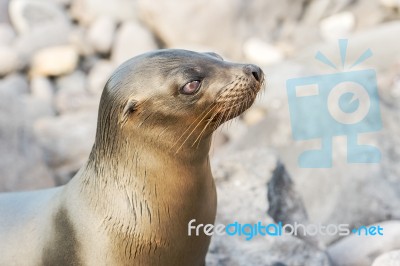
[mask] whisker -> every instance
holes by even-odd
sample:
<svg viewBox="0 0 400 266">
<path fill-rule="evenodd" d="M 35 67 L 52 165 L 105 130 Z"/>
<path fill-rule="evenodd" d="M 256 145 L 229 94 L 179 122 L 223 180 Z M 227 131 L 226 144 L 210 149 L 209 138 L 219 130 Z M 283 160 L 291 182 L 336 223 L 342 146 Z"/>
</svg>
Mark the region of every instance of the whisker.
<svg viewBox="0 0 400 266">
<path fill-rule="evenodd" d="M 197 124 L 186 138 L 179 147 L 176 152 L 177 154 L 178 152 L 183 146 L 190 137 L 198 127 L 212 110 L 216 107 L 218 106 L 216 105 L 215 105 L 208 111 L 210 112 L 207 112 Z"/>
</svg>

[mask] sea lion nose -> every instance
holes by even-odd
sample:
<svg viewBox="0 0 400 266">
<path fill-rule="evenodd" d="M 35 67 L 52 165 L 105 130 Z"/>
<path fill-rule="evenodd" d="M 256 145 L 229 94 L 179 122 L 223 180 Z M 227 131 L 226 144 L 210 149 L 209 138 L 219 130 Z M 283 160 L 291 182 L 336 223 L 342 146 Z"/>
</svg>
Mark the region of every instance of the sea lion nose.
<svg viewBox="0 0 400 266">
<path fill-rule="evenodd" d="M 244 73 L 248 75 L 252 75 L 256 80 L 257 82 L 261 82 L 263 78 L 263 72 L 260 67 L 257 66 L 252 64 L 247 64 L 249 65 L 245 65 L 243 68 Z"/>
</svg>

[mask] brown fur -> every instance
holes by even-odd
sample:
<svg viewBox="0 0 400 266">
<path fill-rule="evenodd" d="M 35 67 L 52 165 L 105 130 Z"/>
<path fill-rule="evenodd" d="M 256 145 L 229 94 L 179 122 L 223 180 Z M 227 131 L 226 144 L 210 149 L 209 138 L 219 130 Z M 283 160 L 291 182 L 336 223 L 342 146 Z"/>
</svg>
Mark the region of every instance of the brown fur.
<svg viewBox="0 0 400 266">
<path fill-rule="evenodd" d="M 216 54 L 204 54 L 181 50 L 161 50 L 138 56 L 128 61 L 118 68 L 108 81 L 101 97 L 95 143 L 87 163 L 67 185 L 59 189 L 36 194 L 34 201 L 43 200 L 29 211 L 32 228 L 39 236 L 50 232 L 49 238 L 28 240 L 42 252 L 40 261 L 34 262 L 30 265 L 191 265 L 204 265 L 210 238 L 206 235 L 188 236 L 187 229 L 189 220 L 196 219 L 196 223 L 213 224 L 216 212 L 216 193 L 208 155 L 213 131 L 222 123 L 240 114 L 252 104 L 264 81 L 262 70 L 252 65 L 244 65 L 225 62 Z M 194 80 L 201 81 L 199 91 L 192 95 L 181 94 L 181 87 Z M 10 224 L 13 218 L 11 214 L 1 224 Z M 14 261 L 12 253 L 5 261 Z M 28 259 L 18 261 L 25 265 Z M 15 248 L 7 250 L 14 253 Z M 47 210 L 45 215 L 41 210 Z"/>
</svg>

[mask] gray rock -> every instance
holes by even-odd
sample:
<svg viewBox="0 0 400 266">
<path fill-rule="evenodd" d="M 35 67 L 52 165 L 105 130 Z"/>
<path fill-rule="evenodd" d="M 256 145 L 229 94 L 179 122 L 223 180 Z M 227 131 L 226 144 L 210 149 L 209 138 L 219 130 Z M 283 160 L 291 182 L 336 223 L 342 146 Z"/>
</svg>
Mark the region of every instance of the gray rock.
<svg viewBox="0 0 400 266">
<path fill-rule="evenodd" d="M 400 218 L 400 213 L 398 207 L 400 203 L 399 185 L 393 181 L 398 179 L 387 180 L 383 178 L 388 176 L 389 169 L 382 169 L 380 165 L 374 164 L 346 164 L 346 143 L 335 141 L 334 146 L 333 156 L 334 166 L 326 169 L 310 168 L 298 168 L 298 157 L 304 151 L 310 149 L 310 143 L 298 143 L 292 139 L 289 116 L 287 112 L 288 107 L 284 104 L 282 107 L 269 113 L 264 121 L 249 130 L 242 139 L 228 145 L 225 151 L 221 151 L 220 156 L 251 148 L 270 147 L 276 149 L 282 160 L 293 177 L 294 182 L 302 185 L 298 191 L 304 202 L 309 218 L 309 222 L 325 224 L 347 223 L 351 225 L 362 224 L 372 224 L 393 217 Z M 366 142 L 377 145 L 381 136 L 378 132 Z M 340 236 L 325 237 L 318 239 L 327 245 Z M 388 145 L 393 148 L 393 144 L 388 137 Z M 387 135 L 395 136 L 398 134 L 393 132 Z M 390 165 L 395 166 L 395 162 L 391 161 Z"/>
<path fill-rule="evenodd" d="M 327 251 L 335 265 L 346 266 L 368 266 L 372 264 L 375 258 L 380 255 L 392 250 L 399 249 L 400 247 L 400 221 L 387 221 L 378 224 L 383 228 L 383 235 L 370 236 L 366 236 L 354 234 L 344 238 L 333 244 L 329 247 Z M 392 264 L 382 264 L 388 266 Z"/>
<path fill-rule="evenodd" d="M 9 12 L 12 23 L 15 29 L 21 34 L 28 32 L 40 27 L 48 25 L 64 25 L 69 24 L 69 19 L 63 11 L 61 6 L 52 1 L 30 0 L 12 0 L 10 3 Z"/>
<path fill-rule="evenodd" d="M 9 21 L 8 11 L 8 7 L 10 0 L 0 0 L 0 23 L 8 23 Z"/>
<path fill-rule="evenodd" d="M 21 54 L 28 60 L 29 60 L 33 53 L 42 48 L 51 46 L 68 44 L 71 27 L 71 23 L 69 19 L 63 11 L 62 7 L 53 1 L 29 0 L 12 0 L 9 9 L 12 22 L 19 35 L 16 41 L 16 47 Z"/>
<path fill-rule="evenodd" d="M 389 66 L 393 66 L 397 59 L 393 54 L 400 54 L 400 47 L 397 43 L 397 36 L 400 35 L 400 21 L 394 21 L 379 25 L 367 30 L 355 33 L 349 41 L 348 45 L 352 52 L 347 54 L 346 61 L 348 65 L 356 61 L 363 52 L 370 48 L 373 53 L 373 56 L 363 63 L 363 68 L 373 68 L 378 71 L 384 71 L 388 70 Z M 313 59 L 317 51 L 323 52 L 326 57 L 332 60 L 333 59 L 338 58 L 338 44 L 336 40 L 335 41 L 323 43 L 317 43 L 311 46 L 309 46 L 296 56 L 296 62 L 312 68 L 321 68 L 321 63 L 318 61 Z M 387 45 L 382 45 L 383 42 Z"/>
<path fill-rule="evenodd" d="M 85 28 L 77 26 L 73 27 L 69 36 L 69 44 L 70 44 L 77 50 L 79 54 L 85 57 L 90 57 L 94 55 L 95 51 L 93 47 L 90 43 L 89 37 L 88 34 L 88 30 Z"/>
<path fill-rule="evenodd" d="M 77 50 L 73 46 L 68 45 L 64 46 L 57 46 L 45 48 L 42 49 L 37 52 L 32 59 L 31 64 L 31 68 L 30 70 L 32 75 L 47 76 L 58 76 L 68 74 L 75 70 L 78 64 L 79 56 Z"/>
<path fill-rule="evenodd" d="M 54 92 L 55 91 L 54 87 L 52 83 L 48 78 L 40 76 L 36 76 L 31 79 L 30 85 L 31 89 L 31 93 L 34 98 L 39 99 L 46 102 L 51 104 L 53 102 Z"/>
<path fill-rule="evenodd" d="M 376 258 L 373 263 L 372 266 L 400 266 L 400 250 L 395 250 L 383 254 Z"/>
<path fill-rule="evenodd" d="M 13 95 L 20 96 L 28 93 L 29 91 L 29 87 L 28 82 L 24 76 L 19 74 L 11 74 L 13 75 L 6 76 L 4 79 L 0 80 L 0 92 L 7 95 Z"/>
<path fill-rule="evenodd" d="M 89 29 L 88 34 L 88 38 L 95 51 L 102 54 L 108 54 L 110 51 L 112 46 L 116 28 L 117 25 L 115 20 L 110 17 L 99 17 L 92 23 Z"/>
<path fill-rule="evenodd" d="M 0 23 L 0 46 L 8 46 L 12 45 L 16 35 L 12 27 L 7 23 Z"/>
<path fill-rule="evenodd" d="M 136 1 L 126 0 L 103 1 L 89 0 L 72 0 L 71 15 L 76 19 L 83 25 L 88 25 L 96 19 L 96 18 L 104 16 L 110 17 L 119 22 L 130 20 L 134 20 L 136 17 Z"/>
<path fill-rule="evenodd" d="M 112 59 L 114 63 L 118 65 L 131 58 L 135 56 L 148 51 L 153 50 L 158 48 L 153 36 L 147 28 L 138 23 L 133 21 L 129 21 L 122 24 L 117 33 L 116 38 L 112 51 Z"/>
<path fill-rule="evenodd" d="M 50 117 L 55 115 L 55 112 L 52 103 L 46 100 L 36 98 L 37 97 L 27 96 L 21 97 L 21 101 L 24 105 L 25 107 L 26 113 L 24 116 L 24 120 L 26 120 L 28 124 L 33 124 L 37 119 L 45 117 Z"/>
<path fill-rule="evenodd" d="M 320 49 L 316 48 L 313 53 L 306 51 L 310 56 L 297 63 L 288 62 L 264 69 L 268 76 L 268 86 L 264 96 L 254 104 L 261 106 L 267 110 L 265 120 L 251 128 L 241 139 L 228 144 L 222 154 L 231 154 L 245 149 L 267 147 L 275 149 L 295 181 L 303 186 L 299 190 L 308 213 L 310 222 L 326 224 L 335 223 L 347 223 L 353 226 L 360 224 L 371 224 L 390 219 L 399 219 L 400 215 L 399 207 L 400 201 L 400 171 L 397 163 L 400 159 L 400 149 L 398 149 L 400 142 L 398 126 L 400 122 L 400 107 L 398 99 L 390 96 L 390 85 L 384 85 L 380 88 L 382 120 L 384 125 L 383 130 L 366 135 L 360 134 L 359 138 L 363 143 L 373 145 L 379 148 L 382 154 L 382 160 L 380 164 L 347 164 L 347 145 L 344 137 L 334 138 L 333 147 L 333 167 L 325 169 L 308 168 L 300 168 L 298 164 L 298 157 L 304 151 L 319 146 L 319 139 L 299 142 L 293 139 L 286 89 L 286 82 L 289 78 L 318 75 L 321 71 L 316 70 L 317 63 L 313 63 L 314 53 Z M 396 53 L 395 40 L 391 40 L 389 29 L 397 28 L 398 23 L 393 23 L 380 27 L 383 32 L 376 30 L 377 35 L 363 36 L 364 40 L 357 38 L 350 40 L 349 47 L 352 51 L 364 51 L 369 47 L 368 42 L 374 45 L 380 55 L 384 58 Z M 325 53 L 332 54 L 327 58 L 337 58 L 337 44 L 320 50 Z M 370 36 L 381 36 L 388 41 L 387 52 Z M 328 245 L 337 239 L 334 237 L 323 237 L 318 240 Z M 393 66 L 395 60 L 393 56 L 388 61 L 393 63 L 384 66 L 385 69 Z M 378 67 L 385 65 L 377 58 L 372 64 L 378 61 Z M 353 53 L 348 53 L 349 57 L 354 57 Z M 381 79 L 380 71 L 377 80 Z M 362 43 L 366 46 L 361 50 Z M 356 50 L 351 47 L 354 43 Z"/>
<path fill-rule="evenodd" d="M 88 78 L 89 87 L 88 88 L 91 93 L 97 95 L 101 94 L 104 88 L 106 83 L 110 77 L 115 68 L 115 66 L 112 62 L 104 60 L 100 60 L 93 66 L 89 73 Z"/>
<path fill-rule="evenodd" d="M 347 11 L 347 12 L 338 13 L 329 17 L 323 19 L 320 23 L 320 28 L 321 34 L 325 40 L 331 40 L 335 41 L 341 38 L 347 38 L 351 35 L 354 30 L 356 22 L 356 19 L 353 13 Z"/>
<path fill-rule="evenodd" d="M 86 109 L 96 111 L 98 107 L 99 98 L 94 95 L 90 94 L 87 89 L 87 81 L 86 77 L 84 73 L 80 71 L 77 71 L 69 75 L 58 78 L 56 84 L 58 90 L 56 95 L 55 102 L 56 110 L 62 114 L 68 112 L 74 112 L 81 111 Z"/>
<path fill-rule="evenodd" d="M 34 129 L 35 135 L 38 140 L 41 147 L 44 151 L 47 164 L 55 171 L 57 184 L 62 184 L 68 181 L 86 161 L 93 145 L 96 127 L 96 122 L 97 112 L 79 112 L 77 113 L 69 113 L 56 117 L 51 117 L 40 119 L 35 122 Z"/>
<path fill-rule="evenodd" d="M 284 165 L 279 162 L 276 167 L 272 174 L 272 178 L 268 183 L 268 194 L 267 196 L 269 205 L 268 214 L 277 222 L 281 221 L 285 224 L 292 224 L 295 222 L 303 223 L 308 220 L 307 213 L 304 206 L 301 198 L 297 192 L 295 191 L 293 182 L 291 178 L 287 172 Z"/>
<path fill-rule="evenodd" d="M 47 24 L 40 27 L 32 29 L 32 30 L 18 36 L 15 42 L 15 46 L 21 55 L 23 55 L 24 59 L 28 61 L 30 60 L 34 53 L 41 49 L 48 47 L 54 46 L 67 45 L 69 42 L 71 31 L 70 25 Z"/>
<path fill-rule="evenodd" d="M 142 0 L 138 0 L 138 8 L 140 17 L 157 36 L 162 41 L 169 47 L 186 47 L 194 44 L 209 47 L 226 52 L 226 55 L 232 58 L 242 58 L 242 49 L 244 41 L 255 36 L 268 43 L 272 43 L 281 37 L 281 29 L 288 23 L 296 23 L 303 11 L 303 1 L 288 1 L 288 0 L 276 2 L 259 0 L 251 1 L 233 1 L 226 0 L 205 2 L 200 0 L 183 2 L 178 0 L 158 2 Z M 202 10 L 206 10 L 207 16 L 199 16 Z"/>
<path fill-rule="evenodd" d="M 253 224 L 260 222 L 267 225 L 274 222 L 267 214 L 268 208 L 275 209 L 283 206 L 288 213 L 286 217 L 300 212 L 293 204 L 288 208 L 290 199 L 298 198 L 292 186 L 288 176 L 284 176 L 280 165 L 273 175 L 272 172 L 277 164 L 277 156 L 272 152 L 265 149 L 249 150 L 221 157 L 216 157 L 212 162 L 214 176 L 218 193 L 218 207 L 216 224 L 227 224 L 235 222 Z M 327 255 L 323 252 L 301 240 L 292 236 L 270 237 L 256 236 L 247 242 L 243 236 L 213 235 L 208 255 L 206 260 L 208 265 L 303 265 L 330 265 Z M 270 187 L 278 193 L 270 193 L 271 189 L 267 190 L 267 182 L 270 182 Z M 267 197 L 272 199 L 273 206 L 268 206 Z M 291 195 L 286 202 L 280 195 Z M 298 206 L 302 210 L 300 201 Z M 286 184 L 281 186 L 278 184 Z"/>
<path fill-rule="evenodd" d="M 23 91 L 27 90 L 25 82 L 17 77 L 9 77 L 0 83 L 0 170 L 1 174 L 0 185 L 0 191 L 9 191 L 28 190 L 51 187 L 55 185 L 52 176 L 43 159 L 43 154 L 36 141 L 32 133 L 31 120 L 29 119 L 30 111 L 25 101 L 20 99 L 27 97 L 18 93 L 18 90 Z M 8 89 L 8 85 L 13 85 L 13 90 Z"/>
<path fill-rule="evenodd" d="M 18 53 L 14 48 L 6 46 L 1 46 L 0 44 L 0 63 L 1 61 L 0 68 L 0 77 L 17 71 L 23 66 L 22 62 Z"/>
</svg>

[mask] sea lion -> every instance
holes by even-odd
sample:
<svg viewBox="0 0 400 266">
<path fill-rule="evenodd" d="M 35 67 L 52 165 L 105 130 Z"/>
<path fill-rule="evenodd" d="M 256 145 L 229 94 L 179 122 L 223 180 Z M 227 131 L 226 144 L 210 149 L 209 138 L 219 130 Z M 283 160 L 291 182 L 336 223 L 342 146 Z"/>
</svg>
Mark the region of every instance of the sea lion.
<svg viewBox="0 0 400 266">
<path fill-rule="evenodd" d="M 263 84 L 264 75 L 260 68 L 254 65 L 227 62 L 214 53 L 200 53 L 184 50 L 173 49 L 154 51 L 132 58 L 117 68 L 108 81 L 101 96 L 95 142 L 87 162 L 66 186 L 41 191 L 0 194 L 0 265 L 152 265 L 204 265 L 210 238 L 206 235 L 188 236 L 187 227 L 189 221 L 195 218 L 197 223 L 213 224 L 216 212 L 216 193 L 208 155 L 213 131 L 222 123 L 237 116 L 250 107 Z"/>
</svg>

